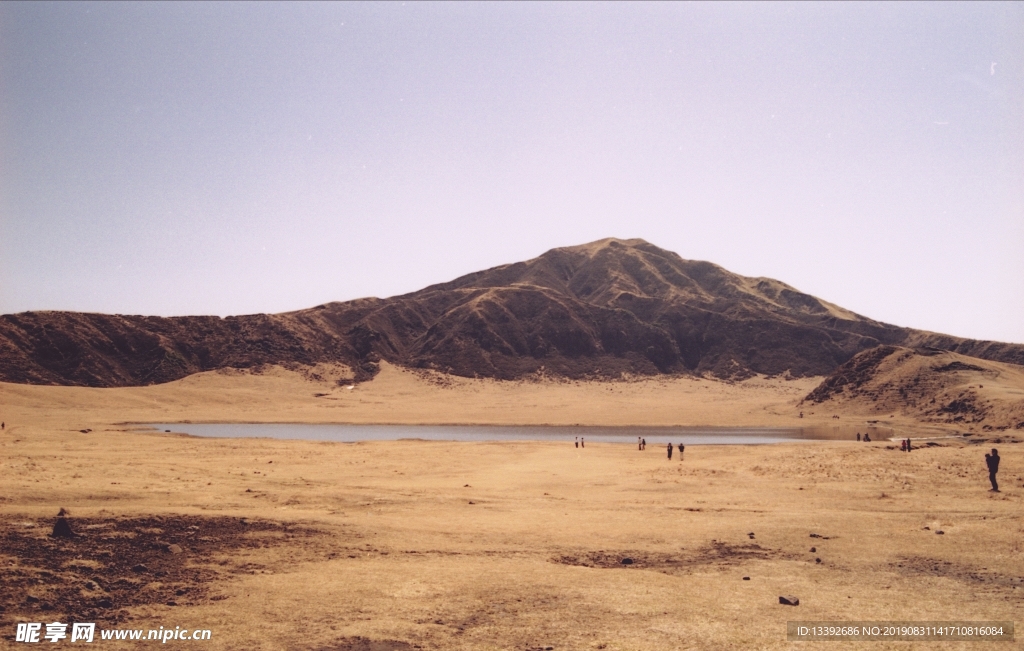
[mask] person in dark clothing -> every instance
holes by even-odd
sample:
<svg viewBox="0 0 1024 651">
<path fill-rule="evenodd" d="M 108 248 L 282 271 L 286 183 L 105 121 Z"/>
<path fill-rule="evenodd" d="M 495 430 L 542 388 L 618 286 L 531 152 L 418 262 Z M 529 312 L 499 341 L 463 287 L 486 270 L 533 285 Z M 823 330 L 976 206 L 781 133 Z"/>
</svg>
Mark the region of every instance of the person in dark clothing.
<svg viewBox="0 0 1024 651">
<path fill-rule="evenodd" d="M 669 460 L 673 459 L 672 458 L 673 449 L 673 445 L 669 442 L 667 448 L 667 455 Z"/>
<path fill-rule="evenodd" d="M 911 451 L 912 447 L 910 438 L 906 438 L 906 451 L 909 452 Z"/>
<path fill-rule="evenodd" d="M 869 434 L 865 433 L 863 439 L 864 442 L 871 442 L 871 440 Z"/>
<path fill-rule="evenodd" d="M 646 440 L 644 439 L 642 439 L 641 444 L 641 450 L 645 450 L 646 446 Z"/>
<path fill-rule="evenodd" d="M 576 437 L 575 443 L 575 447 L 578 448 L 579 448 L 579 437 Z"/>
<path fill-rule="evenodd" d="M 997 449 L 992 449 L 990 454 L 985 455 L 987 465 L 989 472 L 989 477 L 992 487 L 991 492 L 1000 492 L 998 486 L 996 475 L 997 474 L 1000 460 Z"/>
<path fill-rule="evenodd" d="M 581 448 L 585 448 L 585 441 L 583 437 L 581 437 L 580 440 L 580 446 Z"/>
<path fill-rule="evenodd" d="M 856 436 L 856 439 L 859 443 L 861 440 L 861 434 L 858 432 Z"/>
<path fill-rule="evenodd" d="M 638 450 L 642 450 L 642 441 L 641 437 L 638 436 Z"/>
<path fill-rule="evenodd" d="M 683 458 L 684 448 L 684 444 L 680 443 L 678 446 L 680 462 Z"/>
</svg>

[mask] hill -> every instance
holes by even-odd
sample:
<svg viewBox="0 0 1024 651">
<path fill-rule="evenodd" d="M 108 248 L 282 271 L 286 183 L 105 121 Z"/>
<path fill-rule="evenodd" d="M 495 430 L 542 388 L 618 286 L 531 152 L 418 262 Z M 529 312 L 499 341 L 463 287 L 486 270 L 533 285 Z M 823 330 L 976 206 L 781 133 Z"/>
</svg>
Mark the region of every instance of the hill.
<svg viewBox="0 0 1024 651">
<path fill-rule="evenodd" d="M 519 378 L 536 374 L 572 378 L 612 378 L 624 375 L 693 374 L 739 379 L 755 374 L 805 376 L 827 375 L 858 353 L 881 345 L 932 346 L 998 361 L 1024 364 L 1024 345 L 974 341 L 897 327 L 863 317 L 772 279 L 742 277 L 709 262 L 687 260 L 641 240 L 607 239 L 585 245 L 554 249 L 534 259 L 477 272 L 406 295 L 331 303 L 291 313 L 236 316 L 157 317 L 53 312 L 34 312 L 0 316 L 0 381 L 104 387 L 163 383 L 205 370 L 296 364 L 343 363 L 355 370 L 354 381 L 374 376 L 382 359 L 401 366 L 431 369 L 464 377 Z"/>
<path fill-rule="evenodd" d="M 1024 368 L 1016 365 L 984 360 L 933 348 L 907 348 L 885 345 L 860 353 L 841 366 L 804 399 L 808 402 L 828 405 L 836 411 L 856 410 L 883 415 L 898 414 L 926 422 L 959 424 L 965 427 L 976 424 L 987 430 L 1024 429 Z"/>
</svg>

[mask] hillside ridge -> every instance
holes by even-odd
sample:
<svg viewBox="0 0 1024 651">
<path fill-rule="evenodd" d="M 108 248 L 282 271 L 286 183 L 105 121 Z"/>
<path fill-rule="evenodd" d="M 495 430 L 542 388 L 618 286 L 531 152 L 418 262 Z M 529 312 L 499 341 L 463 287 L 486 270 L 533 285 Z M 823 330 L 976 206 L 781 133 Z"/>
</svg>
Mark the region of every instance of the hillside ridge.
<svg viewBox="0 0 1024 651">
<path fill-rule="evenodd" d="M 0 316 L 0 381 L 106 387 L 164 383 L 201 371 L 278 364 L 344 363 L 355 370 L 354 381 L 372 379 L 382 359 L 404 367 L 429 369 L 461 376 L 515 379 L 538 374 L 572 378 L 616 378 L 625 375 L 689 374 L 741 380 L 754 374 L 805 376 L 828 375 L 859 352 L 881 345 L 930 346 L 997 361 L 1024 365 L 1024 345 L 977 341 L 897 327 L 867 318 L 772 279 L 743 277 L 710 262 L 688 260 L 640 239 L 608 238 L 582 245 L 552 249 L 531 260 L 496 266 L 392 298 L 364 298 L 278 314 L 163 317 L 44 311 Z"/>
</svg>

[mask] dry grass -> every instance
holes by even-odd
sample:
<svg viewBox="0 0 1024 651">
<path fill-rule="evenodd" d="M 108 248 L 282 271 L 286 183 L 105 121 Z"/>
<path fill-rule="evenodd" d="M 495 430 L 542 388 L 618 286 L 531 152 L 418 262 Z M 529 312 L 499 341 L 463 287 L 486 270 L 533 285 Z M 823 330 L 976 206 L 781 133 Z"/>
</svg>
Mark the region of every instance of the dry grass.
<svg viewBox="0 0 1024 651">
<path fill-rule="evenodd" d="M 801 384 L 756 379 L 745 386 L 699 381 L 617 383 L 609 385 L 475 383 L 456 379 L 447 387 L 390 368 L 381 379 L 350 391 L 272 371 L 262 376 L 208 374 L 161 387 L 98 390 L 2 385 L 0 395 L 8 428 L 0 437 L 0 527 L 49 526 L 61 506 L 92 522 L 121 517 L 169 516 L 255 518 L 322 532 L 199 558 L 186 546 L 181 563 L 230 562 L 232 569 L 204 585 L 203 598 L 176 606 L 147 602 L 125 608 L 127 620 L 142 628 L 177 625 L 214 630 L 206 649 L 752 649 L 785 649 L 786 620 L 1018 620 L 1024 604 L 1024 559 L 1021 547 L 1024 449 L 1001 444 L 1003 494 L 989 494 L 981 446 L 956 444 L 901 453 L 882 442 L 688 447 L 685 461 L 667 461 L 660 450 L 592 443 L 584 450 L 554 443 L 324 442 L 204 439 L 133 431 L 117 422 L 137 420 L 310 420 L 344 412 L 355 422 L 451 421 L 505 422 L 520 413 L 521 422 L 774 425 L 791 423 Z M 15 603 L 0 613 L 5 636 L 15 621 L 52 621 L 29 604 Z M 844 643 L 843 648 L 908 648 L 908 644 Z M 0 568 L 28 562 L 0 549 Z M 797 608 L 778 605 L 781 593 L 800 596 Z M 324 406 L 322 392 L 338 399 L 339 407 Z M 804 643 L 801 648 L 834 649 L 835 645 Z"/>
</svg>

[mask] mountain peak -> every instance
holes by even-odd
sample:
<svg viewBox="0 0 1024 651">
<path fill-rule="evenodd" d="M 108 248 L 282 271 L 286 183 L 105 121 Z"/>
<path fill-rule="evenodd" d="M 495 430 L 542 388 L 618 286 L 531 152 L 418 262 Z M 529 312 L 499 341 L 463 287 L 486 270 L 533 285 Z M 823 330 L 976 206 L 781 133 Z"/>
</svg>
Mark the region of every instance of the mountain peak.
<svg viewBox="0 0 1024 651">
<path fill-rule="evenodd" d="M 51 312 L 0 316 L 0 381 L 98 386 L 121 386 L 167 382 L 198 371 L 269 364 L 340 362 L 350 365 L 360 379 L 372 377 L 381 359 L 403 366 L 434 369 L 459 375 L 514 379 L 538 372 L 569 377 L 607 377 L 667 373 L 707 374 L 738 379 L 755 374 L 826 375 L 861 351 L 883 344 L 931 345 L 996 360 L 1024 364 L 1024 346 L 965 340 L 905 329 L 874 321 L 770 279 L 740 276 L 710 262 L 688 260 L 640 239 L 607 238 L 586 244 L 552 249 L 533 259 L 476 272 L 402 296 L 331 303 L 286 314 L 231 317 L 151 317 Z"/>
</svg>

